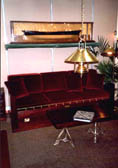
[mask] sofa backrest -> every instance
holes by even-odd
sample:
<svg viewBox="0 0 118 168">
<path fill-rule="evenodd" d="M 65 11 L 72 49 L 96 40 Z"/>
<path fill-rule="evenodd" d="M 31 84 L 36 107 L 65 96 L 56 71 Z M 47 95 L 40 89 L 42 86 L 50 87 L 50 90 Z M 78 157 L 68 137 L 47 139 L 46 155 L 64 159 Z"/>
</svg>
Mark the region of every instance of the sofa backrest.
<svg viewBox="0 0 118 168">
<path fill-rule="evenodd" d="M 38 74 L 36 75 L 27 76 L 24 78 L 24 82 L 26 87 L 30 93 L 39 93 L 43 91 L 43 88 L 42 79 L 40 74 Z"/>
<path fill-rule="evenodd" d="M 104 82 L 104 75 L 100 74 L 99 75 L 95 69 L 90 69 L 87 75 L 86 88 L 87 89 L 99 89 L 103 88 Z"/>
<path fill-rule="evenodd" d="M 92 69 L 90 69 L 88 73 L 83 74 L 82 78 L 81 79 L 80 74 L 75 73 L 72 71 L 64 71 L 52 72 L 48 72 L 37 74 L 26 74 L 12 75 L 8 76 L 8 81 L 5 82 L 10 94 L 13 95 L 17 96 L 19 98 L 26 96 L 31 93 L 37 93 L 55 91 L 61 91 L 65 90 L 76 91 L 83 91 L 83 89 L 98 89 L 103 88 L 104 78 L 104 76 L 100 74 L 98 74 L 96 70 Z"/>
<path fill-rule="evenodd" d="M 43 85 L 43 90 L 46 92 L 51 91 L 55 91 L 66 90 L 67 88 L 66 84 L 66 80 L 65 75 L 66 77 L 66 71 L 60 71 L 56 72 L 52 72 L 42 73 L 41 74 Z"/>
<path fill-rule="evenodd" d="M 81 74 L 75 73 L 72 71 L 68 72 L 66 76 L 67 76 L 67 88 L 70 90 L 75 91 L 73 90 L 78 91 L 83 91 L 83 89 L 99 89 L 103 88 L 104 82 L 104 75 L 100 74 L 99 75 L 95 69 L 89 69 L 88 73 L 84 73 L 81 78 L 80 75 Z"/>
<path fill-rule="evenodd" d="M 82 91 L 83 89 L 82 83 L 82 79 L 80 75 L 81 74 L 75 73 L 72 71 L 68 71 L 68 73 L 66 75 L 66 79 L 67 89 L 71 91 Z"/>
<path fill-rule="evenodd" d="M 6 85 L 10 84 L 9 85 L 13 83 L 14 82 L 20 83 L 19 84 L 19 88 L 17 89 L 21 88 L 20 89 L 25 87 L 25 93 L 27 88 L 27 92 L 30 93 L 38 93 L 42 92 L 42 80 L 40 74 L 36 73 L 32 73 L 30 74 L 26 74 L 10 75 L 8 77 L 8 82 L 10 82 Z M 20 86 L 21 85 L 23 86 Z M 23 93 L 23 90 L 22 91 Z"/>
</svg>

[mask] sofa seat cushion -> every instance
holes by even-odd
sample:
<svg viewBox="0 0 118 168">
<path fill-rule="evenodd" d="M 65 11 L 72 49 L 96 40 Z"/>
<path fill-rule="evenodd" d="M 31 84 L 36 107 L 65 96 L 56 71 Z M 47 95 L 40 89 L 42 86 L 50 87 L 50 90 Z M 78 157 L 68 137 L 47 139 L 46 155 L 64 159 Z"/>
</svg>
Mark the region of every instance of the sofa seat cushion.
<svg viewBox="0 0 118 168">
<path fill-rule="evenodd" d="M 28 96 L 26 96 L 22 98 L 16 99 L 16 106 L 17 108 L 21 108 L 35 106 L 42 105 L 50 103 L 49 102 L 48 98 L 42 93 L 37 93 L 39 94 L 31 94 Z"/>
<path fill-rule="evenodd" d="M 71 91 L 83 91 L 82 82 L 82 77 L 81 79 L 80 74 L 72 72 L 68 72 L 67 75 L 67 88 Z"/>
<path fill-rule="evenodd" d="M 58 91 L 54 92 L 48 92 L 44 94 L 47 96 L 51 103 L 60 103 L 69 102 L 77 100 L 81 100 L 82 98 L 79 94 L 79 92 L 75 94 L 74 92 L 62 91 Z"/>
<path fill-rule="evenodd" d="M 110 96 L 108 92 L 102 89 L 93 89 L 95 90 L 91 89 L 87 89 L 89 90 L 85 89 L 81 94 L 81 92 L 79 93 L 82 98 L 83 103 L 85 100 L 85 102 L 89 101 L 87 102 L 93 101 L 97 101 L 102 100 L 109 99 L 109 95 Z"/>
<path fill-rule="evenodd" d="M 66 89 L 66 83 L 65 74 L 67 73 L 63 72 L 59 71 L 61 72 L 53 72 L 49 73 L 51 72 L 45 73 L 43 73 L 41 74 L 43 82 L 43 88 L 45 92 L 53 91 L 64 90 Z"/>
<path fill-rule="evenodd" d="M 16 96 L 17 98 L 21 98 L 25 96 L 28 96 L 29 94 L 24 82 L 24 79 L 22 78 L 18 79 L 16 79 L 8 81 L 5 82 L 5 84 L 7 87 L 9 92 L 12 96 Z"/>
</svg>

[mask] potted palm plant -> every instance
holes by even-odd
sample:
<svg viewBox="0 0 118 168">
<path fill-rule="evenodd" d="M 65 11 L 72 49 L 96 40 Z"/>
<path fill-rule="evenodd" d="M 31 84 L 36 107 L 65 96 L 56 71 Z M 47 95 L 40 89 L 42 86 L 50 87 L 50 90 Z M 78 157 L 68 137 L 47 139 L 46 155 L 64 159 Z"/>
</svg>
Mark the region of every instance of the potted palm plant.
<svg viewBox="0 0 118 168">
<path fill-rule="evenodd" d="M 106 60 L 100 61 L 96 67 L 100 73 L 104 75 L 105 79 L 104 80 L 105 84 L 108 83 L 113 83 L 118 82 L 118 65 L 114 63 L 114 61 L 113 57 L 109 57 L 109 60 Z M 98 39 L 99 45 L 99 54 L 105 53 L 104 52 L 110 45 L 109 46 L 109 41 L 103 37 L 102 36 L 100 37 L 99 35 Z"/>
<path fill-rule="evenodd" d="M 104 75 L 104 88 L 110 93 L 110 97 L 111 96 L 109 101 L 108 104 L 109 111 L 112 113 L 113 112 L 114 104 L 114 95 L 115 87 L 115 83 L 118 82 L 118 64 L 115 64 L 114 59 L 113 57 L 109 57 L 109 59 L 107 60 L 100 61 L 96 67 L 99 72 L 100 73 Z M 109 46 L 109 41 L 103 37 L 100 37 L 99 35 L 98 39 L 99 45 L 100 43 L 99 48 L 99 54 L 105 53 L 104 52 L 110 45 Z"/>
</svg>

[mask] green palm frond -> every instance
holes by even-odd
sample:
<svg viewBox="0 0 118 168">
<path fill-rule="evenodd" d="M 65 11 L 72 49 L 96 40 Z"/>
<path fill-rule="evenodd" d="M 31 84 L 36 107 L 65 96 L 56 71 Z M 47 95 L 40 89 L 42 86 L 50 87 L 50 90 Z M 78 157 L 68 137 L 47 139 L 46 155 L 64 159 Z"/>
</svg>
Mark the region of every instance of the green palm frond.
<svg viewBox="0 0 118 168">
<path fill-rule="evenodd" d="M 109 83 L 118 82 L 118 64 L 115 64 L 112 57 L 107 61 L 108 60 L 104 60 L 98 63 L 98 65 L 96 67 L 100 73 L 104 75 L 105 79 L 104 77 L 104 82 L 107 83 Z M 102 36 L 98 36 L 99 48 L 99 52 L 100 54 L 104 52 L 104 50 L 108 48 L 110 45 L 109 46 L 109 41 Z"/>
<path fill-rule="evenodd" d="M 109 47 L 110 45 L 109 46 L 109 41 L 102 36 L 98 36 L 99 48 L 100 53 L 103 53 L 105 49 Z"/>
<path fill-rule="evenodd" d="M 105 79 L 104 77 L 104 82 L 107 83 L 113 82 L 114 80 L 114 75 L 113 74 L 114 70 L 114 66 L 112 62 L 110 61 L 101 61 L 103 62 L 98 62 L 100 63 L 96 66 L 100 73 L 104 75 Z"/>
<path fill-rule="evenodd" d="M 114 81 L 117 82 L 118 82 L 118 64 L 115 64 L 114 67 Z"/>
</svg>

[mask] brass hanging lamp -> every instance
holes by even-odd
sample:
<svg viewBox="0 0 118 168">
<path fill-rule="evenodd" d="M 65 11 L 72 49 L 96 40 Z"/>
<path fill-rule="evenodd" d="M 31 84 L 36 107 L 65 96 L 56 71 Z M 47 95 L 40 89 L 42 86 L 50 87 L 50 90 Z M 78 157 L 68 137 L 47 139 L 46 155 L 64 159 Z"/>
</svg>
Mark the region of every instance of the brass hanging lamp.
<svg viewBox="0 0 118 168">
<path fill-rule="evenodd" d="M 81 49 L 77 49 L 73 54 L 72 52 L 72 55 L 68 57 L 65 61 L 65 63 L 69 63 L 78 64 L 78 68 L 75 70 L 74 71 L 79 73 L 83 73 L 88 71 L 88 64 L 98 63 L 98 61 L 96 57 L 91 51 L 90 53 L 90 50 L 86 48 L 79 48 Z M 86 67 L 85 65 L 86 63 Z"/>
<path fill-rule="evenodd" d="M 87 48 L 86 47 L 86 42 L 83 37 L 83 25 L 84 21 L 83 23 L 84 17 L 84 6 L 83 1 L 85 0 L 81 0 L 81 14 L 82 26 L 82 30 L 80 40 L 78 44 L 79 44 L 79 46 L 77 50 L 70 56 L 65 60 L 65 63 L 70 63 L 74 64 L 74 72 L 80 73 L 82 77 L 82 74 L 88 71 L 89 65 L 89 64 L 98 63 L 98 61 L 95 55 Z M 81 42 L 84 42 L 84 45 L 81 45 Z M 76 64 L 78 64 L 77 70 L 76 68 Z"/>
</svg>

